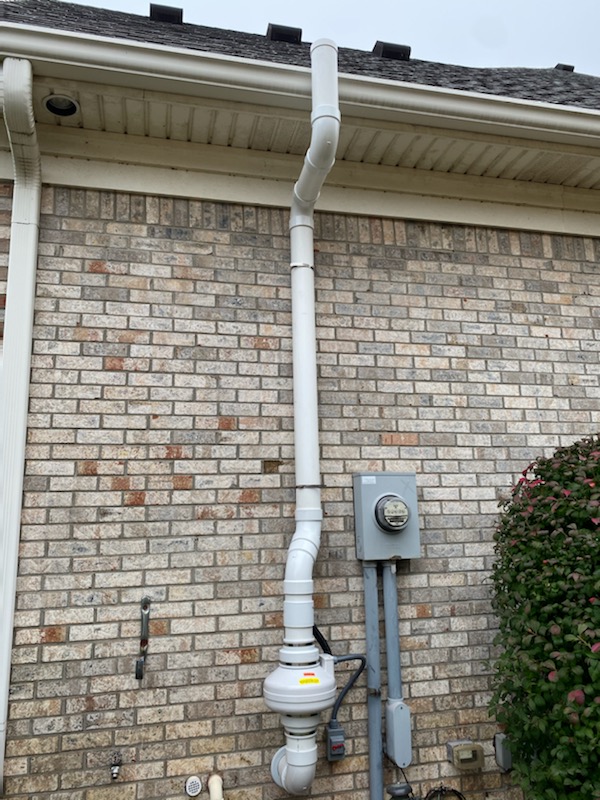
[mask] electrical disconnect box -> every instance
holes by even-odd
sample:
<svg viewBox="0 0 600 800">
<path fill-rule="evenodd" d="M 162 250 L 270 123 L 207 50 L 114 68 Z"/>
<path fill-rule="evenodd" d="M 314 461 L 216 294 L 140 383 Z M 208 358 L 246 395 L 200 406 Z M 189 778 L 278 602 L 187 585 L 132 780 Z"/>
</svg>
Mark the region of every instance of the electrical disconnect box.
<svg viewBox="0 0 600 800">
<path fill-rule="evenodd" d="M 386 737 L 385 750 L 386 754 L 397 766 L 404 767 L 410 765 L 412 758 L 411 727 L 409 708 L 400 700 L 388 699 L 385 712 L 386 728 Z"/>
<path fill-rule="evenodd" d="M 369 561 L 385 561 L 420 557 L 420 540 L 417 505 L 416 478 L 415 473 L 359 473 L 353 476 L 354 504 L 356 532 L 357 559 Z"/>
<path fill-rule="evenodd" d="M 345 757 L 346 753 L 345 744 L 345 734 L 343 729 L 337 720 L 330 720 L 326 728 L 326 749 L 327 759 L 331 762 L 341 760 Z"/>
</svg>

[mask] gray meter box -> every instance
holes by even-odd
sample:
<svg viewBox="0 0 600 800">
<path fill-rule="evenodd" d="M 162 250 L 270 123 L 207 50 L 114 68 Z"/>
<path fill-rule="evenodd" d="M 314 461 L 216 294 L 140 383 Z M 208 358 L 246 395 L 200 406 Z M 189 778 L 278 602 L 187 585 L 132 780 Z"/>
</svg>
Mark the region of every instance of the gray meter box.
<svg viewBox="0 0 600 800">
<path fill-rule="evenodd" d="M 387 561 L 395 559 L 407 559 L 420 557 L 420 536 L 417 504 L 416 475 L 412 473 L 400 473 L 381 472 L 377 473 L 358 473 L 353 476 L 354 503 L 357 559 L 371 561 Z"/>
</svg>

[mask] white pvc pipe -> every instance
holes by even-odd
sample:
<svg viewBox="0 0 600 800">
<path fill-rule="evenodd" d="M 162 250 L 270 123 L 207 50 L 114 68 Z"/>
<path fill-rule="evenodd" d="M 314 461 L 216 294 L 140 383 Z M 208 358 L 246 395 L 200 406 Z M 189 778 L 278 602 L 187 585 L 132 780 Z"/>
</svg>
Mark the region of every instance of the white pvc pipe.
<svg viewBox="0 0 600 800">
<path fill-rule="evenodd" d="M 209 776 L 207 784 L 209 795 L 209 800 L 224 800 L 223 789 L 223 779 L 219 774 L 215 773 Z"/>
<path fill-rule="evenodd" d="M 264 695 L 267 707 L 280 712 L 287 742 L 273 757 L 271 772 L 274 781 L 291 795 L 303 795 L 309 790 L 315 776 L 317 759 L 317 728 L 320 712 L 334 705 L 336 688 L 331 657 L 320 653 L 314 641 L 313 567 L 319 550 L 322 518 L 320 478 L 314 274 L 314 207 L 325 178 L 333 165 L 339 136 L 340 120 L 337 81 L 337 46 L 329 40 L 318 40 L 311 48 L 312 70 L 312 137 L 300 175 L 294 189 L 290 214 L 294 419 L 296 494 L 296 529 L 288 552 L 284 582 L 284 646 L 279 650 L 280 666 L 265 680 Z"/>
<path fill-rule="evenodd" d="M 35 282 L 39 228 L 41 185 L 40 159 L 32 107 L 32 71 L 30 62 L 21 59 L 5 58 L 0 73 L 0 98 L 12 154 L 15 176 L 11 225 L 2 377 L 0 383 L 0 794 L 3 790 L 5 750 L 17 571 L 26 441 Z"/>
<path fill-rule="evenodd" d="M 278 785 L 286 790 L 290 794 L 296 796 L 307 794 L 314 780 L 317 760 L 317 749 L 316 736 L 295 736 L 288 733 L 286 737 L 286 746 L 279 751 L 274 777 Z"/>
<path fill-rule="evenodd" d="M 313 109 L 311 117 L 312 137 L 300 175 L 294 189 L 290 215 L 290 237 L 292 280 L 292 317 L 296 514 L 297 526 L 288 554 L 284 587 L 288 613 L 284 604 L 284 640 L 291 640 L 297 645 L 312 645 L 314 641 L 312 631 L 314 620 L 312 593 L 312 571 L 319 547 L 322 516 L 321 506 L 319 449 L 314 272 L 314 207 L 326 176 L 333 165 L 339 136 L 340 118 L 337 87 L 337 46 L 329 40 L 319 40 L 311 47 Z M 304 595 L 310 590 L 310 600 L 295 601 L 298 594 Z M 298 623 L 305 633 L 298 638 Z"/>
</svg>

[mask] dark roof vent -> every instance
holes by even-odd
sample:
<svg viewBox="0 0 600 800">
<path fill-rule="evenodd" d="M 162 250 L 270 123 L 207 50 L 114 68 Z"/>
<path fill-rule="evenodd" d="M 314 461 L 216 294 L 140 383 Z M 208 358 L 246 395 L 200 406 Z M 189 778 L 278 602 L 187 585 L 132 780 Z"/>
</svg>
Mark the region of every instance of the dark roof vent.
<svg viewBox="0 0 600 800">
<path fill-rule="evenodd" d="M 390 59 L 406 61 L 410 59 L 411 50 L 410 46 L 377 41 L 372 52 L 377 56 Z"/>
<path fill-rule="evenodd" d="M 574 67 L 575 66 L 566 64 L 565 64 L 560 63 L 556 64 L 555 69 L 556 69 L 568 72 L 572 72 L 574 71 Z"/>
<path fill-rule="evenodd" d="M 175 24 L 182 24 L 183 20 L 183 9 L 167 6 L 154 4 L 150 4 L 150 11 L 149 18 L 153 21 L 163 22 Z"/>
<path fill-rule="evenodd" d="M 267 29 L 266 38 L 271 41 L 287 42 L 294 44 L 300 44 L 302 36 L 302 29 L 273 24 L 269 23 Z"/>
</svg>

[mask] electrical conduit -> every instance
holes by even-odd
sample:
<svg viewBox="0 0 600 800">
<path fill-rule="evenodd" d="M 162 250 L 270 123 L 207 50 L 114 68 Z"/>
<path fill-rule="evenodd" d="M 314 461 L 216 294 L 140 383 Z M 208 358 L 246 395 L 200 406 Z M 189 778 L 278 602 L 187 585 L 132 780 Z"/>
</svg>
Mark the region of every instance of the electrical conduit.
<svg viewBox="0 0 600 800">
<path fill-rule="evenodd" d="M 24 471 L 35 287 L 41 189 L 41 167 L 32 104 L 32 70 L 29 61 L 6 57 L 0 69 L 0 101 L 10 144 L 15 174 L 11 224 L 3 362 L 0 392 L 0 795 L 4 785 L 4 767 L 15 599 Z"/>
<path fill-rule="evenodd" d="M 324 38 L 311 46 L 312 82 L 312 136 L 302 169 L 294 188 L 290 217 L 295 462 L 296 484 L 296 528 L 288 553 L 284 581 L 284 643 L 279 652 L 279 666 L 265 680 L 263 692 L 266 706 L 280 713 L 287 743 L 273 757 L 271 772 L 276 784 L 292 795 L 306 795 L 314 779 L 317 759 L 316 734 L 320 712 L 334 705 L 336 691 L 333 656 L 321 653 L 314 642 L 313 568 L 319 550 L 322 519 L 319 454 L 314 273 L 314 207 L 325 179 L 334 163 L 340 128 L 337 75 L 337 46 Z"/>
<path fill-rule="evenodd" d="M 385 713 L 386 725 L 386 753 L 392 762 L 403 768 L 411 763 L 411 740 L 410 711 L 402 699 L 402 682 L 400 648 L 396 561 L 382 563 L 384 618 L 386 649 L 387 681 L 387 697 Z"/>
<path fill-rule="evenodd" d="M 366 643 L 367 661 L 367 700 L 368 722 L 369 764 L 369 797 L 373 800 L 382 800 L 384 792 L 382 701 L 379 618 L 378 578 L 376 562 L 363 562 Z"/>
</svg>

